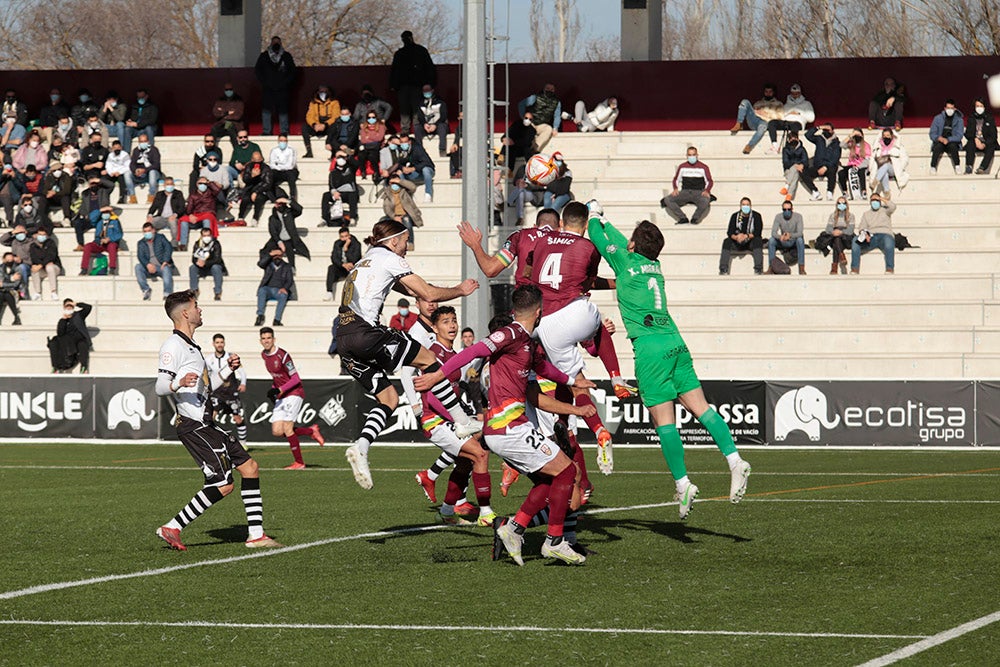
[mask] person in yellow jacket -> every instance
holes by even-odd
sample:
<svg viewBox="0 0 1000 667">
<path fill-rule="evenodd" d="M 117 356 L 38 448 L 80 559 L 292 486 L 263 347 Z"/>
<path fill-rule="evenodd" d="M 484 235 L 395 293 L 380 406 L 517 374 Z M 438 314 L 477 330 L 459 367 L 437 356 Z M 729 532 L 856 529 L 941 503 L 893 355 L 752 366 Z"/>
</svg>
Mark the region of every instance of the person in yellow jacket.
<svg viewBox="0 0 1000 667">
<path fill-rule="evenodd" d="M 317 136 L 326 136 L 331 125 L 336 122 L 340 115 L 341 107 L 333 92 L 328 86 L 320 85 L 317 89 L 309 104 L 302 130 L 302 135 L 305 146 L 305 152 L 302 158 L 309 158 L 313 157 L 311 149 L 311 138 Z"/>
</svg>

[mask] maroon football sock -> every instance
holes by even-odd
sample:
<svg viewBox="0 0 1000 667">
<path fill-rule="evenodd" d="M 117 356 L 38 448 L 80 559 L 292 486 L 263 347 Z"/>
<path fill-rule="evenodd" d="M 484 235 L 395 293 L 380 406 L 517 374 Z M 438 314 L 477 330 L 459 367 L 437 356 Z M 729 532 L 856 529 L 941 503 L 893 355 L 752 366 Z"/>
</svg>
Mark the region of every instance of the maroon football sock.
<svg viewBox="0 0 1000 667">
<path fill-rule="evenodd" d="M 297 436 L 311 436 L 313 432 L 311 427 L 294 427 L 294 434 Z"/>
<path fill-rule="evenodd" d="M 562 537 L 564 530 L 564 523 L 573 489 L 575 474 L 573 466 L 568 466 L 553 479 L 549 493 L 549 518 L 548 535 L 554 537 Z"/>
<path fill-rule="evenodd" d="M 472 472 L 472 480 L 477 500 L 480 506 L 490 505 L 491 500 L 491 477 L 489 472 L 483 473 Z"/>
<path fill-rule="evenodd" d="M 525 527 L 529 525 L 533 516 L 534 516 L 545 507 L 548 502 L 548 498 L 550 486 L 549 482 L 534 485 L 515 516 L 514 521 L 518 524 Z"/>
<path fill-rule="evenodd" d="M 594 346 L 596 349 L 596 354 L 600 359 L 612 378 L 621 375 L 620 367 L 612 337 L 605 327 L 602 323 L 594 337 Z"/>
<path fill-rule="evenodd" d="M 298 436 L 293 433 L 293 434 L 286 437 L 294 459 L 295 463 L 304 463 L 301 453 L 300 445 Z"/>
<path fill-rule="evenodd" d="M 568 435 L 569 441 L 573 448 L 573 459 L 579 468 L 581 475 L 581 487 L 587 487 L 590 485 L 586 465 L 585 457 L 576 437 L 571 431 Z"/>
<path fill-rule="evenodd" d="M 596 413 L 589 417 L 585 417 L 584 420 L 589 428 L 596 434 L 604 427 L 603 423 L 598 415 Z M 587 393 L 575 395 L 574 404 L 578 407 L 590 405 L 593 406 L 593 402 Z"/>
</svg>

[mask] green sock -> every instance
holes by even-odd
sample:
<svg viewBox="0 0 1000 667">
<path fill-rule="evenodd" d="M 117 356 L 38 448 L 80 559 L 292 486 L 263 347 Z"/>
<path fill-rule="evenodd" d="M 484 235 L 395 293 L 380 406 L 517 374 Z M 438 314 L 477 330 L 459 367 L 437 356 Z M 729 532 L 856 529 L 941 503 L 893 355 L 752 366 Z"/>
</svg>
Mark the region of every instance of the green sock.
<svg viewBox="0 0 1000 667">
<path fill-rule="evenodd" d="M 721 452 L 725 456 L 736 453 L 737 449 L 730 430 L 728 426 L 718 413 L 710 407 L 702 416 L 698 418 L 701 423 L 706 428 Z"/>
<path fill-rule="evenodd" d="M 678 430 L 674 424 L 669 424 L 655 428 L 660 441 L 661 449 L 669 469 L 675 480 L 681 479 L 687 475 L 686 467 L 684 459 L 684 452 L 683 445 Z"/>
</svg>

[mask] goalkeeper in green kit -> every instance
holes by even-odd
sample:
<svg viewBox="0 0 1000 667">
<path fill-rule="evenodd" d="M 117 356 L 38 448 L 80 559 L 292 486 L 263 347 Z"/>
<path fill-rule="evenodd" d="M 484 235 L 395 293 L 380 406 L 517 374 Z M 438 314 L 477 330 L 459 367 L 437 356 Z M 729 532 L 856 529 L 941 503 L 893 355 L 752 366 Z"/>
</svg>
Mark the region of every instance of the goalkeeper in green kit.
<svg viewBox="0 0 1000 667">
<path fill-rule="evenodd" d="M 667 309 L 664 280 L 658 257 L 664 245 L 664 238 L 658 227 L 649 221 L 639 222 L 629 240 L 604 218 L 599 204 L 593 200 L 587 204 L 591 212 L 588 224 L 588 235 L 615 274 L 619 308 L 634 350 L 636 377 L 642 402 L 649 410 L 668 466 L 675 480 L 680 518 L 686 519 L 698 494 L 698 487 L 689 480 L 685 466 L 683 445 L 675 421 L 675 399 L 692 412 L 707 430 L 727 460 L 731 471 L 730 501 L 738 504 L 745 494 L 751 465 L 740 457 L 727 424 L 707 402 L 695 371 L 690 353 Z"/>
</svg>

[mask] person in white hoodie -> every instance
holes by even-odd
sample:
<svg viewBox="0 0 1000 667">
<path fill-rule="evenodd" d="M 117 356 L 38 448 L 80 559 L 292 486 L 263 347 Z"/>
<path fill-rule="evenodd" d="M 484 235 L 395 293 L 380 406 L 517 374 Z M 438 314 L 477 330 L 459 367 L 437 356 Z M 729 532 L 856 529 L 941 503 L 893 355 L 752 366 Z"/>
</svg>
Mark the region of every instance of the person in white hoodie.
<svg viewBox="0 0 1000 667">
<path fill-rule="evenodd" d="M 585 102 L 581 100 L 577 101 L 575 107 L 575 115 L 572 117 L 580 132 L 614 131 L 614 125 L 619 114 L 617 97 L 612 96 L 601 101 L 592 112 L 587 113 Z M 568 113 L 564 113 L 564 120 L 571 118 Z"/>
<path fill-rule="evenodd" d="M 772 145 L 771 152 L 777 153 L 779 148 L 777 136 L 777 131 L 800 131 L 805 129 L 807 125 L 815 122 L 815 113 L 812 105 L 802 93 L 800 85 L 796 83 L 791 86 L 789 94 L 784 105 L 782 118 L 769 121 L 767 129 Z"/>
</svg>

